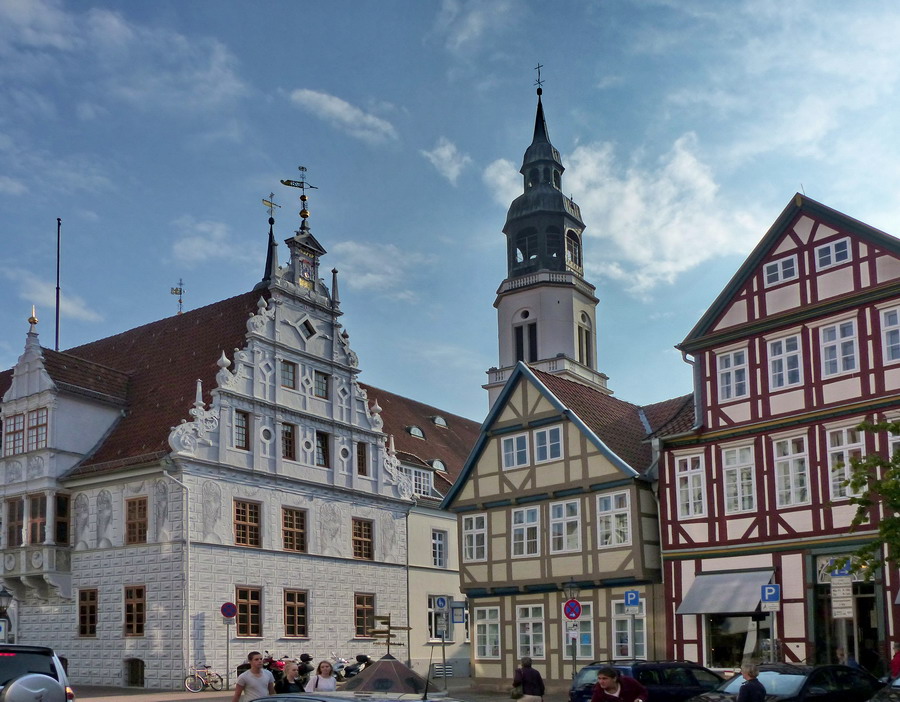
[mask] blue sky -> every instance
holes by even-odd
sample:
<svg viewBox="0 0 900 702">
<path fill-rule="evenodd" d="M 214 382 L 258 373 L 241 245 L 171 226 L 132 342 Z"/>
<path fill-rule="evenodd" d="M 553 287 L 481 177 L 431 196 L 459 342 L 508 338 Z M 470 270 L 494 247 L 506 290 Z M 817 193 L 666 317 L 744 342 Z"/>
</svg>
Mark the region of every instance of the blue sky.
<svg viewBox="0 0 900 702">
<path fill-rule="evenodd" d="M 338 267 L 344 323 L 361 363 L 361 380 L 481 421 L 486 411 L 485 370 L 498 363 L 494 293 L 505 275 L 503 224 L 510 200 L 522 190 L 518 170 L 533 129 L 535 64 L 541 62 L 549 133 L 567 168 L 562 188 L 579 203 L 588 228 L 584 246 L 586 277 L 598 287 L 599 362 L 618 398 L 645 404 L 691 391 L 689 368 L 674 350 L 797 190 L 889 233 L 900 232 L 898 110 L 900 7 L 892 2 L 759 2 L 456 0 L 216 1 L 75 2 L 0 0 L 0 367 L 11 367 L 22 350 L 32 303 L 37 307 L 42 344 L 53 347 L 56 217 L 62 218 L 62 349 L 174 314 L 178 304 L 169 289 L 183 279 L 187 310 L 249 290 L 262 276 L 267 228 L 262 198 L 274 191 L 279 204 L 275 234 L 282 242 L 298 224 L 296 194 L 278 183 L 308 167 L 312 231 L 328 251 L 322 270 Z"/>
</svg>

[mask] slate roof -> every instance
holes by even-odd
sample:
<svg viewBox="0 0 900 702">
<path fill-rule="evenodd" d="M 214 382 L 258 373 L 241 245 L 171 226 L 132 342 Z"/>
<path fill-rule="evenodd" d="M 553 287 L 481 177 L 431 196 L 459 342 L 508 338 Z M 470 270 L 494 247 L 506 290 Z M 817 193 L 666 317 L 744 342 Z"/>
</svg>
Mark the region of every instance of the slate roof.
<svg viewBox="0 0 900 702">
<path fill-rule="evenodd" d="M 246 320 L 257 311 L 259 297 L 267 297 L 266 291 L 252 291 L 62 352 L 42 349 L 45 368 L 58 389 L 78 393 L 123 406 L 125 413 L 93 451 L 71 471 L 68 476 L 80 476 L 114 471 L 126 466 L 157 460 L 169 452 L 168 437 L 171 428 L 188 418 L 195 399 L 196 379 L 202 380 L 204 400 L 208 404 L 216 384 L 217 362 L 223 352 L 232 360 L 235 349 L 246 346 Z M 413 400 L 364 384 L 371 402 L 377 400 L 382 409 L 385 433 L 394 435 L 396 449 L 403 461 L 424 466 L 438 457 L 448 470 L 436 473 L 435 487 L 444 494 L 459 473 L 478 434 L 479 424 Z M 0 396 L 10 387 L 13 370 L 0 372 Z M 418 425 L 427 436 L 424 441 L 408 434 L 407 426 Z M 447 427 L 438 427 L 431 419 L 438 414 L 446 420 Z"/>
</svg>

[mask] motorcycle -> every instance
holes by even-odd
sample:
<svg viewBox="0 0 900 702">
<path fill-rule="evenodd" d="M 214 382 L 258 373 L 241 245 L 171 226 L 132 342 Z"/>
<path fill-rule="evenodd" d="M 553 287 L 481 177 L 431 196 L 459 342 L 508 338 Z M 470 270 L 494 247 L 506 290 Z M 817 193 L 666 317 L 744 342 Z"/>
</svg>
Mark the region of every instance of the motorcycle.
<svg viewBox="0 0 900 702">
<path fill-rule="evenodd" d="M 371 658 L 364 654 L 360 654 L 355 657 L 356 662 L 345 667 L 343 672 L 345 677 L 348 678 L 356 676 L 372 663 Z"/>
<path fill-rule="evenodd" d="M 306 684 L 307 684 L 314 669 L 314 667 L 310 662 L 314 659 L 309 654 L 303 653 L 299 658 L 298 664 L 299 684 L 305 689 Z"/>
<path fill-rule="evenodd" d="M 345 679 L 344 672 L 349 663 L 347 659 L 337 656 L 336 652 L 332 651 L 331 661 L 332 663 L 332 670 L 333 674 L 339 683 Z"/>
<path fill-rule="evenodd" d="M 265 651 L 263 657 L 263 667 L 271 672 L 276 682 L 277 682 L 283 677 L 283 673 L 285 662 L 284 660 L 275 659 L 273 655 L 268 652 L 270 651 Z M 250 668 L 250 663 L 245 661 L 237 667 L 237 674 L 239 675 Z"/>
</svg>

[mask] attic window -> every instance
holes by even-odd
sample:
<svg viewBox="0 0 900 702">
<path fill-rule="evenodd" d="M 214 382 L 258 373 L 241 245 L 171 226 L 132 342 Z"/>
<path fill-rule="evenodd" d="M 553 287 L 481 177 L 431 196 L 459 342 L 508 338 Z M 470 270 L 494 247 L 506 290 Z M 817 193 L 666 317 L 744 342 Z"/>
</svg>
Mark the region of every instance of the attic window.
<svg viewBox="0 0 900 702">
<path fill-rule="evenodd" d="M 447 427 L 447 422 L 441 415 L 437 415 L 432 418 L 433 423 L 437 426 L 442 427 Z"/>
<path fill-rule="evenodd" d="M 407 430 L 411 436 L 422 439 L 425 439 L 425 435 L 422 429 L 415 425 L 407 427 Z"/>
<path fill-rule="evenodd" d="M 428 470 L 403 466 L 400 470 L 407 475 L 412 483 L 414 493 L 421 496 L 431 496 L 433 493 L 433 473 Z"/>
<path fill-rule="evenodd" d="M 316 334 L 315 326 L 307 319 L 302 323 L 301 328 L 303 334 L 307 340 Z"/>
<path fill-rule="evenodd" d="M 439 459 L 433 459 L 430 463 L 435 470 L 446 471 L 446 467 L 443 461 Z"/>
</svg>

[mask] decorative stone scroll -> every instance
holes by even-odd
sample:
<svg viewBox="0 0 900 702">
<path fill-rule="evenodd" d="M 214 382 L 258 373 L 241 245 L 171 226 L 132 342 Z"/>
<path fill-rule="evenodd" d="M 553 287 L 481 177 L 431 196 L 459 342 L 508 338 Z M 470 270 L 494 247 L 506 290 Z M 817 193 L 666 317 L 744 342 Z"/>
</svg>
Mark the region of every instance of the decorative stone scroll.
<svg viewBox="0 0 900 702">
<path fill-rule="evenodd" d="M 171 429 L 168 439 L 169 444 L 173 451 L 194 455 L 201 444 L 212 445 L 211 435 L 217 431 L 219 424 L 218 414 L 214 411 L 205 409 L 202 397 L 202 384 L 199 378 L 196 382 L 196 395 L 194 405 L 188 412 L 194 419 L 190 422 L 182 419 L 182 424 Z"/>
</svg>

